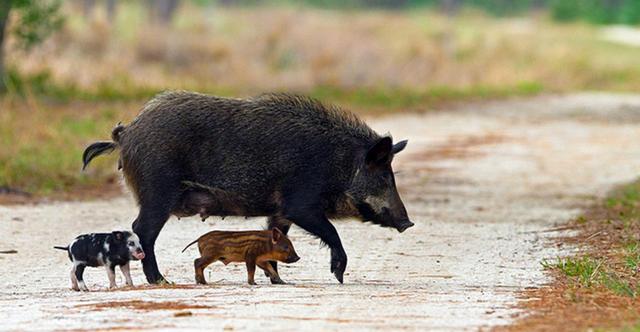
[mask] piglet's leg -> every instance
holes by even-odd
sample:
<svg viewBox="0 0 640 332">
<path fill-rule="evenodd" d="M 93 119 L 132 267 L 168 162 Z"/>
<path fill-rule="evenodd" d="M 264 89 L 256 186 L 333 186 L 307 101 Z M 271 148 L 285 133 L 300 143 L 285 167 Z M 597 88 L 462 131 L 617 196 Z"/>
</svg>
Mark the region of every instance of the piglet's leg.
<svg viewBox="0 0 640 332">
<path fill-rule="evenodd" d="M 71 284 L 71 289 L 75 291 L 79 291 L 80 290 L 78 286 L 78 281 L 75 274 L 76 274 L 76 266 L 74 265 L 71 270 L 70 274 Z"/>
<path fill-rule="evenodd" d="M 84 291 L 89 291 L 83 280 L 83 274 L 85 267 L 86 266 L 80 263 L 76 263 L 74 266 L 75 270 L 75 276 L 78 283 L 78 286 L 79 290 Z"/>
<path fill-rule="evenodd" d="M 105 264 L 107 274 L 109 279 L 109 284 L 110 282 L 109 288 L 116 288 L 117 286 L 115 278 L 115 266 L 108 264 L 106 266 Z"/>
<path fill-rule="evenodd" d="M 251 285 L 256 285 L 254 279 L 256 267 L 256 259 L 247 257 L 246 262 L 247 269 L 248 275 L 248 283 Z"/>
<path fill-rule="evenodd" d="M 287 284 L 279 277 L 278 273 L 272 265 L 268 261 L 266 262 L 262 262 L 258 263 L 258 266 L 265 271 L 265 273 L 270 279 L 272 284 Z"/>
<path fill-rule="evenodd" d="M 196 283 L 201 284 L 207 284 L 207 283 L 204 276 L 204 269 L 209 265 L 215 261 L 215 258 L 211 256 L 203 256 L 203 257 L 195 259 L 194 261 L 195 273 L 195 277 Z"/>
<path fill-rule="evenodd" d="M 130 264 L 128 261 L 126 264 L 122 265 L 120 265 L 120 269 L 126 281 L 126 285 L 131 286 L 133 286 L 132 277 L 131 279 L 130 270 Z"/>
</svg>

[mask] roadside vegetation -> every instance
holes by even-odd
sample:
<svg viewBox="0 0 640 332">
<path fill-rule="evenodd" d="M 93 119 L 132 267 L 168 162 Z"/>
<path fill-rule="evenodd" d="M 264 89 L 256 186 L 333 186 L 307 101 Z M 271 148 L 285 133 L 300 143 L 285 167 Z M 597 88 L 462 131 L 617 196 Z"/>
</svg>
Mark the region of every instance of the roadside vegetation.
<svg viewBox="0 0 640 332">
<path fill-rule="evenodd" d="M 433 7 L 414 7 L 410 10 L 341 10 L 285 5 L 264 8 L 246 7 L 200 6 L 193 2 L 184 2 L 169 25 L 148 22 L 143 2 L 121 1 L 116 18 L 110 21 L 100 7 L 89 18 L 72 2 L 64 2 L 60 10 L 65 22 L 49 39 L 27 51 L 20 47 L 16 34 L 8 33 L 5 47 L 6 73 L 4 81 L 7 91 L 0 99 L 0 191 L 12 188 L 43 196 L 55 197 L 60 193 L 86 188 L 97 188 L 118 178 L 114 160 L 103 158 L 83 173 L 79 171 L 81 153 L 87 144 L 98 139 L 107 139 L 112 127 L 119 121 L 126 123 L 132 119 L 147 99 L 165 89 L 186 89 L 226 96 L 248 96 L 267 91 L 299 92 L 342 105 L 362 114 L 374 114 L 429 110 L 449 103 L 585 90 L 640 91 L 640 48 L 606 41 L 599 27 L 582 22 L 559 24 L 551 20 L 552 12 L 543 10 L 528 15 L 495 17 L 474 7 L 462 7 L 455 16 L 444 15 Z"/>
<path fill-rule="evenodd" d="M 533 314 L 524 318 L 509 328 L 513 330 L 543 330 L 562 329 L 568 326 L 575 330 L 599 329 L 605 331 L 613 330 L 632 331 L 640 331 L 640 181 L 623 186 L 616 190 L 603 202 L 587 210 L 584 215 L 571 222 L 572 236 L 558 239 L 558 245 L 568 245 L 576 248 L 576 253 L 570 256 L 542 262 L 543 267 L 553 274 L 555 280 L 548 286 L 538 289 L 527 290 L 523 296 L 529 300 L 522 303 L 524 308 L 533 310 Z"/>
</svg>

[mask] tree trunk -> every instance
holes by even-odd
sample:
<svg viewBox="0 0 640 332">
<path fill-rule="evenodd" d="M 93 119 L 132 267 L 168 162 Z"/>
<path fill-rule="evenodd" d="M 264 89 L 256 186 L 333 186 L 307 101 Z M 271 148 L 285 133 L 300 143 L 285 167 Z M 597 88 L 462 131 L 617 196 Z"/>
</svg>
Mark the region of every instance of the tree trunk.
<svg viewBox="0 0 640 332">
<path fill-rule="evenodd" d="M 154 23 L 164 25 L 169 25 L 179 4 L 179 0 L 147 0 L 146 2 L 150 15 L 151 21 Z"/>
<path fill-rule="evenodd" d="M 459 0 L 441 0 L 440 4 L 443 12 L 447 15 L 447 16 L 452 17 L 456 15 L 459 8 L 460 2 Z"/>
<path fill-rule="evenodd" d="M 89 21 L 92 17 L 93 12 L 95 5 L 95 0 L 84 0 L 83 3 L 83 14 L 86 20 Z"/>
<path fill-rule="evenodd" d="M 117 0 L 107 0 L 106 8 L 107 10 L 107 17 L 110 25 L 115 25 L 116 14 Z"/>
<path fill-rule="evenodd" d="M 454 19 L 459 9 L 461 0 L 441 0 L 441 7 L 443 11 L 447 17 L 447 22 L 445 28 L 444 34 L 442 38 L 442 43 L 445 54 L 450 58 L 453 58 L 456 52 L 455 34 L 454 25 Z"/>
<path fill-rule="evenodd" d="M 160 20 L 162 24 L 167 25 L 171 22 L 175 12 L 178 6 L 178 0 L 157 0 L 157 5 L 158 15 Z"/>
<path fill-rule="evenodd" d="M 0 1 L 0 94 L 6 90 L 6 78 L 4 58 L 4 50 L 5 32 L 9 17 L 9 13 L 11 8 L 11 1 L 4 1 Z"/>
</svg>

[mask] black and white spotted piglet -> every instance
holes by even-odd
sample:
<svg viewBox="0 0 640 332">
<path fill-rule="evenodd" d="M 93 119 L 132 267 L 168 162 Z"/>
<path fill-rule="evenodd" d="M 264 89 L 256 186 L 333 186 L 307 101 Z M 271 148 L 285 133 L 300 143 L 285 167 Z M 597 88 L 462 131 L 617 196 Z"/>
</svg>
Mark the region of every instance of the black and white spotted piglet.
<svg viewBox="0 0 640 332">
<path fill-rule="evenodd" d="M 126 285 L 133 286 L 132 279 L 131 280 L 129 262 L 132 260 L 144 259 L 145 255 L 137 235 L 127 231 L 115 231 L 111 233 L 94 233 L 81 235 L 75 238 L 73 242 L 66 247 L 55 246 L 54 248 L 67 251 L 70 259 L 73 265 L 70 276 L 73 290 L 89 291 L 83 280 L 83 273 L 86 266 L 94 267 L 105 266 L 110 283 L 110 288 L 116 287 L 115 276 L 115 266 L 119 266 L 126 280 Z"/>
</svg>

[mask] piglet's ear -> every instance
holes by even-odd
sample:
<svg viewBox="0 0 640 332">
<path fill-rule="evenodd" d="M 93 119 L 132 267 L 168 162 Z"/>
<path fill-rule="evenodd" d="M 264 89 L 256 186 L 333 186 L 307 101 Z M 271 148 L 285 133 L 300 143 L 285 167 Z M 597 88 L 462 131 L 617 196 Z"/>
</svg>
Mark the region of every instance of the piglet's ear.
<svg viewBox="0 0 640 332">
<path fill-rule="evenodd" d="M 281 237 L 285 235 L 277 228 L 273 228 L 272 231 L 272 239 L 273 243 L 277 243 L 281 238 Z"/>
<path fill-rule="evenodd" d="M 122 241 L 124 238 L 124 233 L 119 231 L 115 231 L 111 233 L 113 237 L 116 241 Z"/>
</svg>

